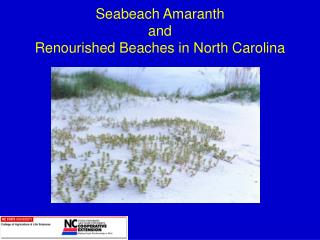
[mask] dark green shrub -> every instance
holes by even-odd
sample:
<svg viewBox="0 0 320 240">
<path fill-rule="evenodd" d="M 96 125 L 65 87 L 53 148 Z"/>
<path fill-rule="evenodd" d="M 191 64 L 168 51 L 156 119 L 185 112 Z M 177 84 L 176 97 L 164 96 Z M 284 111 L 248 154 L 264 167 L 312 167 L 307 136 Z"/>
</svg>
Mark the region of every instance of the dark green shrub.
<svg viewBox="0 0 320 240">
<path fill-rule="evenodd" d="M 56 99 L 76 97 L 81 97 L 90 95 L 98 91 L 104 91 L 120 96 L 127 94 L 138 96 L 150 96 L 151 94 L 143 91 L 125 82 L 121 82 L 92 71 L 93 72 L 84 72 L 72 75 L 62 75 L 57 72 L 52 72 L 51 77 L 51 95 L 52 99 Z"/>
</svg>

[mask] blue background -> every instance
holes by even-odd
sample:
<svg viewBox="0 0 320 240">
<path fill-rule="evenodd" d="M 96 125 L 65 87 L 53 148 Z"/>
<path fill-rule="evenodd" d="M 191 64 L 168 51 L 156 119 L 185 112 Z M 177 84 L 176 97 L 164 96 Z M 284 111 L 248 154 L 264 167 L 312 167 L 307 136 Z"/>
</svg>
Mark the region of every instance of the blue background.
<svg viewBox="0 0 320 240">
<path fill-rule="evenodd" d="M 313 1 L 296 2 L 275 0 L 261 1 L 246 0 L 238 1 L 225 0 L 215 1 L 202 0 L 176 1 L 172 0 L 152 1 L 57 1 L 14 1 L 1 3 L 1 71 L 0 80 L 1 116 L 0 120 L 1 136 L 0 172 L 1 182 L 0 215 L 129 215 L 129 238 L 319 238 L 319 116 L 319 71 L 316 65 L 319 61 L 318 32 L 318 8 Z M 51 66 L 255 66 L 261 66 L 261 204 L 50 204 L 50 70 Z M 180 41 L 228 42 L 239 41 L 253 43 L 267 41 L 271 43 L 282 43 L 286 45 L 286 55 L 177 55 L 156 54 L 146 55 L 131 54 L 97 55 L 35 55 L 35 42 L 63 43 L 128 41 L 135 44 L 153 41 L 170 44 Z M 99 21 L 94 18 L 97 6 L 115 10 L 121 7 L 129 9 L 148 9 L 153 7 L 161 11 L 166 7 L 174 9 L 208 9 L 219 7 L 225 11 L 225 21 L 172 21 L 173 37 L 147 38 L 147 28 L 153 26 L 166 27 L 170 21 Z"/>
</svg>

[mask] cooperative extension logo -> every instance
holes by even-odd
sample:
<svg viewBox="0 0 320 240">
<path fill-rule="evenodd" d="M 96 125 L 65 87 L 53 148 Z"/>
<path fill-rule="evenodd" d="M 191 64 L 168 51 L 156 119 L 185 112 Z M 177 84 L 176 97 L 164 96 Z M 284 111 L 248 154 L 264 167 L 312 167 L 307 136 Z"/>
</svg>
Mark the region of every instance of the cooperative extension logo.
<svg viewBox="0 0 320 240">
<path fill-rule="evenodd" d="M 70 220 L 65 219 L 64 222 L 64 228 L 62 234 L 63 235 L 77 235 L 78 233 L 77 223 L 77 219 L 68 219 Z"/>
</svg>

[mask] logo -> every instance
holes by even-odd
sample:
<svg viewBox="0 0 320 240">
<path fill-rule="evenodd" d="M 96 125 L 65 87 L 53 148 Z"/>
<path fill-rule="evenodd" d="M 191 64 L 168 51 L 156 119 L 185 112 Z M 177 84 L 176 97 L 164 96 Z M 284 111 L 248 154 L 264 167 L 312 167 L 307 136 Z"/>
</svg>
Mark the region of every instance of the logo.
<svg viewBox="0 0 320 240">
<path fill-rule="evenodd" d="M 63 235 L 77 235 L 78 231 L 77 224 L 77 219 L 65 219 L 64 224 L 64 228 L 62 234 Z"/>
</svg>

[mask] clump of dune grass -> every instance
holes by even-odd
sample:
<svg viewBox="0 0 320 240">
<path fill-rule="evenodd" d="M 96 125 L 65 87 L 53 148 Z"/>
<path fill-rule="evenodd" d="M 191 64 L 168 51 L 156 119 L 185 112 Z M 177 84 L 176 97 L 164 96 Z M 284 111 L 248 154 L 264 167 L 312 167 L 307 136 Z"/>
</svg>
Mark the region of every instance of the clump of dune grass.
<svg viewBox="0 0 320 240">
<path fill-rule="evenodd" d="M 93 71 L 88 72 L 83 72 L 71 75 L 64 75 L 57 72 L 52 72 L 51 77 L 51 98 L 56 99 L 78 97 L 82 97 L 89 96 L 93 94 L 98 91 L 103 91 L 112 94 L 120 96 L 126 95 L 141 96 L 150 96 L 150 93 L 141 90 L 124 82 L 117 81 L 111 78 L 98 73 Z"/>
<path fill-rule="evenodd" d="M 205 100 L 217 98 L 222 97 L 228 97 L 233 100 L 246 100 L 254 102 L 260 100 L 260 84 L 254 82 L 253 79 L 257 79 L 259 72 L 255 72 L 252 67 L 239 67 L 237 68 L 221 68 L 220 71 L 224 71 L 225 83 L 225 88 L 217 89 L 213 89 L 209 92 L 203 95 L 199 96 L 189 96 L 188 98 L 191 100 Z"/>
<path fill-rule="evenodd" d="M 260 98 L 260 85 L 256 84 L 257 85 L 245 84 L 247 85 L 237 86 L 228 86 L 224 89 L 220 90 L 214 90 L 204 95 L 198 96 L 192 96 L 188 98 L 191 100 L 202 100 L 200 101 L 221 97 L 225 97 L 229 96 L 232 100 L 248 100 L 254 102 L 259 100 Z"/>
</svg>

